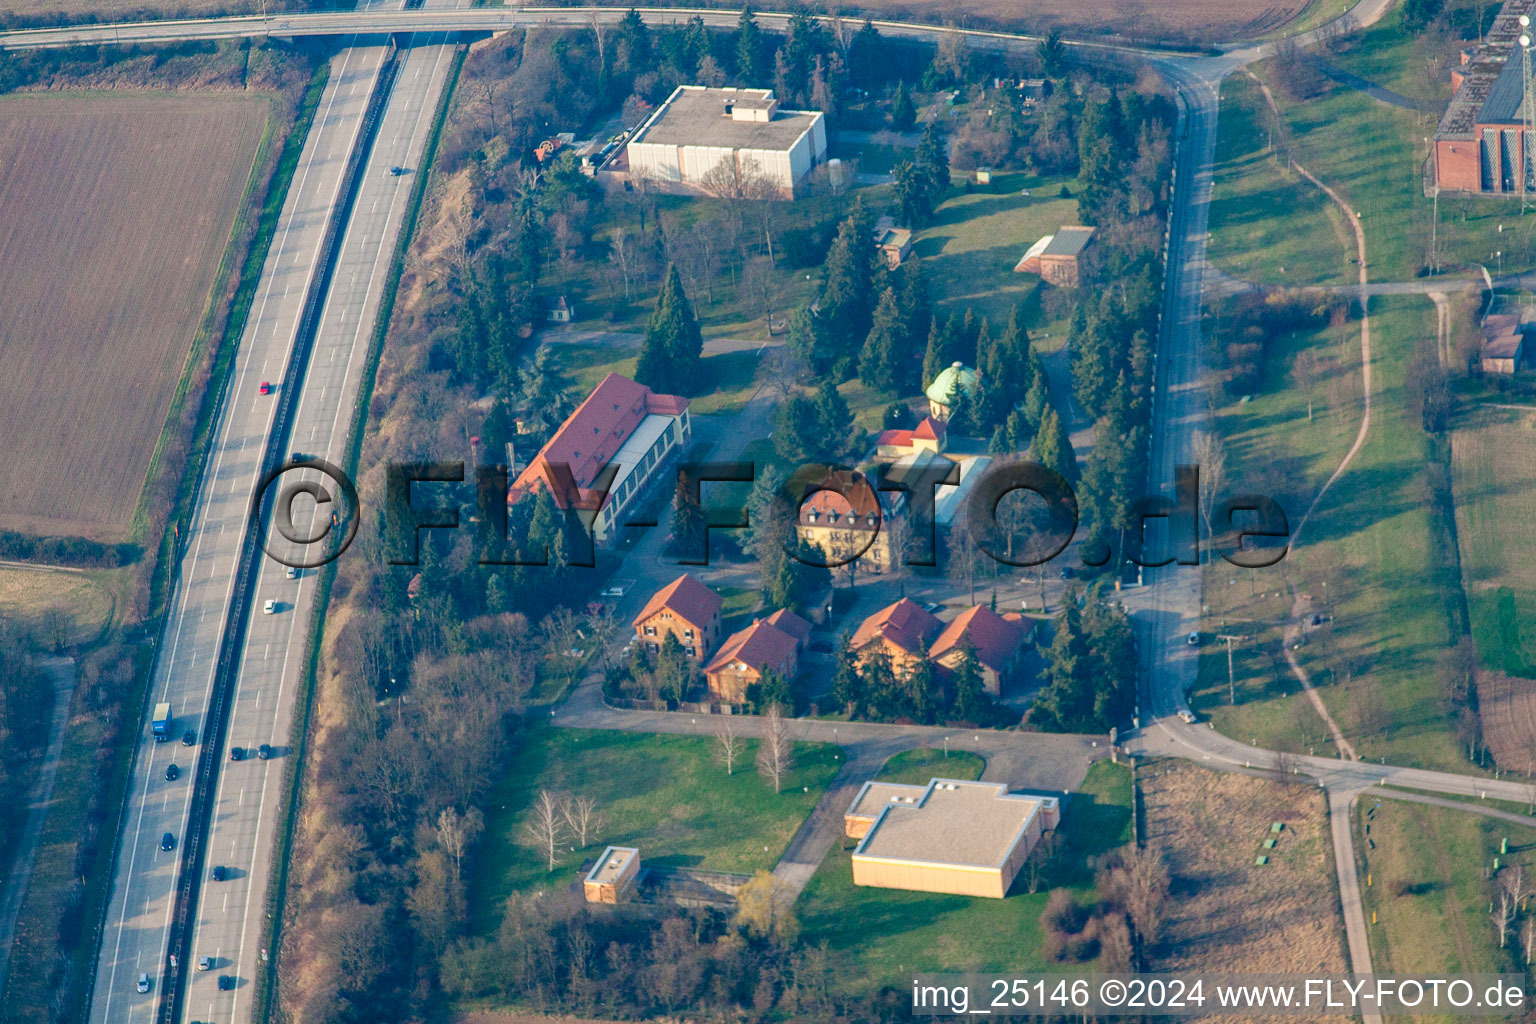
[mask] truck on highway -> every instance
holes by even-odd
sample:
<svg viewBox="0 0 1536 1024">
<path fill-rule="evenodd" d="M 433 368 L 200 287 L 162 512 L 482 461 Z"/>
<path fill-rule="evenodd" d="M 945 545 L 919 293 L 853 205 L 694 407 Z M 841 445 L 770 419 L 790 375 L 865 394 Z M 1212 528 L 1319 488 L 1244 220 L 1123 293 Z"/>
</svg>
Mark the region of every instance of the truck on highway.
<svg viewBox="0 0 1536 1024">
<path fill-rule="evenodd" d="M 172 725 L 170 707 L 169 702 L 161 702 L 156 704 L 152 721 L 153 736 L 156 742 L 162 742 L 171 739 L 171 727 Z"/>
</svg>

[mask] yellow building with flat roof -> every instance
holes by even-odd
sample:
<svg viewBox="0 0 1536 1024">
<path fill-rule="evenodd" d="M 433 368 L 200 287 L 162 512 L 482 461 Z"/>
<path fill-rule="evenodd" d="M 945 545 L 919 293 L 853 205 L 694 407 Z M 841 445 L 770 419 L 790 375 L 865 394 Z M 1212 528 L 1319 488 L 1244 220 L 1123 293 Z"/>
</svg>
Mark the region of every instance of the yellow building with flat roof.
<svg viewBox="0 0 1536 1024">
<path fill-rule="evenodd" d="M 859 885 L 1003 899 L 1042 833 L 1059 824 L 1058 798 L 1009 793 L 1005 784 L 934 778 L 925 786 L 866 781 L 845 814 L 845 831 L 850 837 L 862 839 L 852 855 L 853 881 Z"/>
</svg>

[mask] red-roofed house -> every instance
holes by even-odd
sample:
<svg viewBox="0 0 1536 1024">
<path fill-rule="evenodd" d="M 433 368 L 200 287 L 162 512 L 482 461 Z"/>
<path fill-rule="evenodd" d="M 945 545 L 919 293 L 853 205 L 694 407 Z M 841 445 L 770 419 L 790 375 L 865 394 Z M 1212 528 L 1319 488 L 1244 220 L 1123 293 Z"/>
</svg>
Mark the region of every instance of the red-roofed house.
<svg viewBox="0 0 1536 1024">
<path fill-rule="evenodd" d="M 509 505 L 541 487 L 549 491 L 557 506 L 597 513 L 592 535 L 599 544 L 613 537 L 614 526 L 691 440 L 691 428 L 686 397 L 655 393 L 649 388 L 613 372 L 606 376 L 549 440 L 509 488 Z M 617 472 L 605 494 L 595 488 L 600 472 L 610 464 Z"/>
<path fill-rule="evenodd" d="M 792 679 L 798 671 L 798 657 L 802 641 L 785 629 L 767 619 L 760 619 L 726 639 L 719 651 L 704 669 L 711 699 L 726 703 L 740 703 L 746 700 L 749 687 L 761 682 L 764 671 L 771 670 L 786 679 Z M 791 614 L 791 618 L 804 622 Z"/>
<path fill-rule="evenodd" d="M 808 621 L 788 609 L 781 608 L 768 616 L 764 620 L 794 637 L 801 650 L 808 643 L 812 627 Z"/>
<path fill-rule="evenodd" d="M 850 641 L 850 648 L 861 663 L 878 651 L 883 651 L 898 672 L 909 670 L 926 658 L 930 643 L 944 629 L 941 621 L 909 599 L 903 599 L 871 615 L 862 622 Z"/>
<path fill-rule="evenodd" d="M 691 659 L 702 662 L 715 645 L 720 629 L 723 598 L 692 576 L 685 573 L 654 595 L 633 621 L 637 637 L 646 651 L 657 653 L 668 635 L 675 635 Z"/>
<path fill-rule="evenodd" d="M 977 605 L 965 611 L 947 625 L 929 649 L 927 656 L 938 665 L 950 669 L 958 668 L 967 645 L 972 649 L 981 668 L 985 690 L 996 697 L 1011 680 L 1024 655 L 1032 624 L 1017 613 L 997 614 L 985 605 Z"/>
<path fill-rule="evenodd" d="M 947 431 L 945 423 L 926 417 L 913 429 L 888 429 L 877 436 L 876 453 L 879 457 L 899 458 L 921 451 L 929 451 L 935 454 L 944 451 Z"/>
</svg>

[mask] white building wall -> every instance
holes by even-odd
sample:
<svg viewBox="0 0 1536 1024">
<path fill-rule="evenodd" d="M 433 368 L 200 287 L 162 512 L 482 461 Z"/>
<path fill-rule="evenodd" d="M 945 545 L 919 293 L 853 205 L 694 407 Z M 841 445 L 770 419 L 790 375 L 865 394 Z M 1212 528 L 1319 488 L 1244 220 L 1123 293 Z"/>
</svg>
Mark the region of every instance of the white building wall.
<svg viewBox="0 0 1536 1024">
<path fill-rule="evenodd" d="M 760 149 L 745 149 L 738 151 L 728 147 L 701 145 L 682 146 L 655 144 L 643 141 L 628 143 L 627 150 L 631 177 L 645 176 L 658 183 L 696 185 L 723 160 L 754 160 L 770 180 L 787 193 L 819 163 L 824 161 L 827 147 L 825 117 L 819 113 L 807 131 L 786 150 Z"/>
</svg>

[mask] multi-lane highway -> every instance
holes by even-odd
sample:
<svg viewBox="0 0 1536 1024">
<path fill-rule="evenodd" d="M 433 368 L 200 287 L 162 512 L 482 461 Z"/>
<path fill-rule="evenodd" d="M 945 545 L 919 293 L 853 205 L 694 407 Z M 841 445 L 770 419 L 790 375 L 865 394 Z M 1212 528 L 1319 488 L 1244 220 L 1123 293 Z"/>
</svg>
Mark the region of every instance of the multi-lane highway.
<svg viewBox="0 0 1536 1024">
<path fill-rule="evenodd" d="M 228 744 L 252 751 L 269 744 L 274 758 L 224 762 L 208 835 L 206 875 L 213 865 L 227 868 L 226 882 L 205 881 L 190 947 L 191 972 L 185 1002 L 186 1018 L 219 1023 L 250 1019 L 252 981 L 263 967 L 268 887 L 285 764 L 313 604 L 315 572 L 307 570 L 290 580 L 286 564 L 263 556 L 257 571 L 256 593 L 229 721 Z M 291 448 L 342 464 L 356 399 L 399 231 L 452 60 L 452 46 L 437 38 L 403 49 L 342 243 L 292 429 Z M 305 536 L 318 532 L 308 520 L 315 508 L 307 503 L 298 511 L 298 525 Z M 234 989 L 219 989 L 221 975 L 236 978 Z M 307 471 L 283 475 L 283 482 L 311 475 Z M 261 611 L 268 599 L 277 603 L 272 615 Z M 209 958 L 209 970 L 198 969 L 203 957 Z"/>
<path fill-rule="evenodd" d="M 193 770 L 215 681 L 215 662 L 226 624 L 251 495 L 273 424 L 275 395 L 260 395 L 260 383 L 282 379 L 306 298 L 316 270 L 316 255 L 339 195 L 344 168 L 353 147 L 384 49 L 343 51 L 335 60 L 287 196 L 225 392 L 191 527 L 187 534 L 164 635 L 160 640 L 150 703 L 169 702 L 174 717 L 170 742 L 153 743 L 147 719 L 134 765 L 92 995 L 91 1019 L 102 1024 L 149 1021 L 154 1015 L 165 979 L 167 941 L 192 792 Z M 170 834 L 176 849 L 162 850 L 164 835 Z M 138 992 L 140 976 L 148 974 L 148 992 Z M 179 768 L 178 779 L 167 779 L 169 765 Z M 182 744 L 186 730 L 194 736 L 193 746 Z"/>
</svg>

